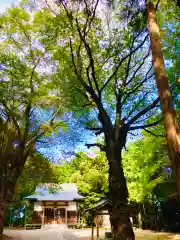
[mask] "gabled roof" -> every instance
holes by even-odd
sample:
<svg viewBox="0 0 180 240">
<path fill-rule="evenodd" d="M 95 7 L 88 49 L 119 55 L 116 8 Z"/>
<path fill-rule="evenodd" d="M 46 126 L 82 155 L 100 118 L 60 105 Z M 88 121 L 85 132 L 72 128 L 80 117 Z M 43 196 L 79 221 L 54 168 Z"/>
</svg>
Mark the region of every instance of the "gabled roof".
<svg viewBox="0 0 180 240">
<path fill-rule="evenodd" d="M 63 184 L 41 184 L 38 186 L 37 187 L 34 194 L 25 198 L 31 200 L 44 201 L 71 201 L 80 200 L 84 199 L 84 197 L 78 194 L 76 185 L 74 184 L 70 184 L 67 183 Z"/>
<path fill-rule="evenodd" d="M 51 183 L 42 183 L 44 184 L 39 184 L 36 188 L 35 193 L 42 194 L 56 193 L 64 191 L 71 192 L 77 192 L 75 193 L 79 192 L 77 190 L 76 184 L 68 183 L 59 184 Z"/>
<path fill-rule="evenodd" d="M 97 211 L 107 207 L 107 208 L 112 206 L 112 205 L 111 201 L 107 200 L 108 199 L 104 199 L 100 201 L 94 206 L 94 207 L 86 209 L 85 212 L 91 211 L 89 212 L 93 211 Z"/>
</svg>

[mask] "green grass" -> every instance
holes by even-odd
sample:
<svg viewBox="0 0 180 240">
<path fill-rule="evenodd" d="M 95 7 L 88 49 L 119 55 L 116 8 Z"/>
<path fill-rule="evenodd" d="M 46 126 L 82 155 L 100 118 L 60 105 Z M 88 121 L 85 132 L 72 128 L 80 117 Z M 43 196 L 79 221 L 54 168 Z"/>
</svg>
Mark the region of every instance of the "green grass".
<svg viewBox="0 0 180 240">
<path fill-rule="evenodd" d="M 169 233 L 157 233 L 149 231 L 139 231 L 135 233 L 136 236 L 136 240 L 180 240 L 180 235 Z"/>
<path fill-rule="evenodd" d="M 166 233 L 155 233 L 147 231 L 148 232 L 142 232 L 136 233 L 136 240 L 173 240 L 177 239 L 177 240 L 179 239 L 180 240 L 180 235 L 177 236 L 176 234 Z"/>
</svg>

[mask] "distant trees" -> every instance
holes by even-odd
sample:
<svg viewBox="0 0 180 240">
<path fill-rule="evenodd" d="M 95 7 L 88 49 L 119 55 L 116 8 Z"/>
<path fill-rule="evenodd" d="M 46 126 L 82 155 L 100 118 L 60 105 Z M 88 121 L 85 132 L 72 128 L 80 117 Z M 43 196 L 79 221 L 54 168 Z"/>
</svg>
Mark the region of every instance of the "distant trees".
<svg viewBox="0 0 180 240">
<path fill-rule="evenodd" d="M 21 201 L 24 200 L 24 197 L 28 196 L 34 193 L 35 189 L 36 188 L 38 184 L 45 183 L 51 183 L 56 181 L 55 168 L 54 164 L 39 153 L 37 152 L 33 153 L 30 157 L 29 156 L 25 164 L 22 172 L 20 176 L 17 181 L 14 194 L 13 199 Z"/>
<path fill-rule="evenodd" d="M 108 191 L 108 166 L 106 157 L 103 153 L 97 152 L 95 156 L 91 157 L 86 154 L 82 152 L 78 152 L 74 158 L 70 161 L 66 162 L 62 160 L 55 168 L 55 175 L 58 183 L 63 183 L 67 182 L 74 183 L 77 185 L 79 191 L 82 195 L 86 197 L 84 204 L 84 208 L 87 208 L 93 205 L 103 198 L 105 198 Z"/>
<path fill-rule="evenodd" d="M 70 179 L 70 181 L 76 183 L 77 186 L 80 193 L 86 196 L 84 207 L 87 208 L 92 206 L 103 198 L 106 198 L 106 195 L 108 191 L 108 165 L 107 160 L 104 154 L 100 153 L 99 153 L 94 157 L 90 157 L 85 154 L 80 153 L 80 155 L 78 152 L 77 156 L 80 160 L 79 168 L 75 171 L 74 171 Z"/>
</svg>

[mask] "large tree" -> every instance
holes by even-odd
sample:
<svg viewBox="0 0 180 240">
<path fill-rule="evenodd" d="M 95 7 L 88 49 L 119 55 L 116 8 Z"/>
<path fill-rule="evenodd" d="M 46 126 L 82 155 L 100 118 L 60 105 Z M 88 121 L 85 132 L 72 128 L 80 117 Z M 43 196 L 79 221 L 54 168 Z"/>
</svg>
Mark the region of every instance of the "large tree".
<svg viewBox="0 0 180 240">
<path fill-rule="evenodd" d="M 156 84 L 161 105 L 163 119 L 166 136 L 169 152 L 169 156 L 177 176 L 176 185 L 178 196 L 180 193 L 180 165 L 179 167 L 180 159 L 180 132 L 175 109 L 177 108 L 176 102 L 174 97 L 177 92 L 178 88 L 174 86 L 178 83 L 179 69 L 179 56 L 178 58 L 179 53 L 178 48 L 179 42 L 178 31 L 178 27 L 177 23 L 180 9 L 179 7 L 179 1 L 159 0 L 155 1 L 151 0 L 140 1 L 138 0 L 134 1 L 124 1 L 123 12 L 125 17 L 128 13 L 131 17 L 131 22 L 134 26 L 134 30 L 146 21 L 149 33 L 150 45 L 152 56 L 153 67 L 155 72 L 155 76 Z M 171 77 L 169 72 L 169 68 L 171 68 Z M 168 60 L 166 66 L 165 65 L 165 60 Z M 164 50 L 165 54 L 162 54 Z M 171 67 L 167 66 L 171 64 Z M 173 67 L 174 71 L 172 72 Z"/>
<path fill-rule="evenodd" d="M 168 83 L 168 80 L 166 72 L 163 53 L 161 45 L 161 39 L 159 26 L 157 21 L 156 12 L 157 7 L 155 7 L 153 1 L 147 1 L 147 21 L 149 30 L 151 46 L 152 52 L 153 64 L 155 72 L 157 88 L 161 104 L 164 125 L 169 152 L 169 155 L 176 172 L 176 182 L 178 198 L 180 194 L 180 130 L 177 119 L 176 112 L 174 108 L 171 89 Z M 160 2 L 158 1 L 157 5 Z"/>
<path fill-rule="evenodd" d="M 56 106 L 56 101 L 59 100 L 58 96 L 49 95 L 53 91 L 48 87 L 48 82 L 51 77 L 52 69 L 52 62 L 49 61 L 49 56 L 39 42 L 40 36 L 37 30 L 39 28 L 33 20 L 33 16 L 28 13 L 22 8 L 18 7 L 14 7 L 0 16 L 0 32 L 1 36 L 0 53 L 0 146 L 0 223 L 0 240 L 2 236 L 3 227 L 8 205 L 11 201 L 13 197 L 16 182 L 22 171 L 27 158 L 34 152 L 36 143 L 43 137 L 48 135 L 63 122 L 55 120 L 56 116 L 60 114 L 62 109 L 60 105 Z M 51 113 L 43 115 L 43 109 L 49 109 Z M 46 63 L 49 66 L 47 70 Z"/>
<path fill-rule="evenodd" d="M 71 3 L 59 2 L 56 12 L 48 6 L 39 13 L 39 21 L 43 21 L 44 27 L 42 31 L 42 41 L 45 46 L 51 44 L 52 47 L 53 59 L 58 62 L 58 71 L 55 75 L 53 81 L 57 88 L 57 92 L 68 95 L 68 99 L 66 103 L 73 112 L 84 113 L 84 119 L 90 118 L 92 121 L 84 121 L 88 129 L 98 134 L 103 134 L 104 138 L 104 144 L 97 143 L 87 144 L 87 147 L 96 146 L 106 153 L 109 167 L 109 198 L 112 202 L 111 221 L 113 227 L 114 239 L 118 240 L 123 239 L 134 239 L 134 235 L 129 218 L 128 205 L 128 192 L 122 164 L 122 151 L 125 147 L 128 133 L 138 129 L 147 128 L 159 123 L 159 119 L 150 124 L 145 124 L 145 119 L 153 115 L 159 105 L 159 100 L 154 93 L 152 64 L 148 59 L 150 52 L 146 44 L 148 37 L 147 31 L 142 29 L 134 32 L 128 21 L 119 23 L 108 21 L 108 28 L 105 27 L 105 19 L 101 19 L 96 16 L 99 1 L 87 2 L 85 1 L 80 4 L 76 3 Z M 58 80 L 64 77 L 63 84 Z"/>
</svg>

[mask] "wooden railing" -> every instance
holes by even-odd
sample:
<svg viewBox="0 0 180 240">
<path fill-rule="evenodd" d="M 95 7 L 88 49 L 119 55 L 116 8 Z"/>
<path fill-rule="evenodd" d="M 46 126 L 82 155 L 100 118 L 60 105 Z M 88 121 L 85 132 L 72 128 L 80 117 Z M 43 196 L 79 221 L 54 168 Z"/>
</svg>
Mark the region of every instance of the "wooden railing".
<svg viewBox="0 0 180 240">
<path fill-rule="evenodd" d="M 25 228 L 26 230 L 30 230 L 35 229 L 33 230 L 40 229 L 41 229 L 41 226 L 43 225 L 39 224 L 25 224 Z"/>
</svg>

